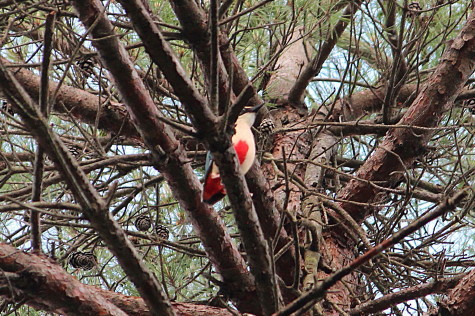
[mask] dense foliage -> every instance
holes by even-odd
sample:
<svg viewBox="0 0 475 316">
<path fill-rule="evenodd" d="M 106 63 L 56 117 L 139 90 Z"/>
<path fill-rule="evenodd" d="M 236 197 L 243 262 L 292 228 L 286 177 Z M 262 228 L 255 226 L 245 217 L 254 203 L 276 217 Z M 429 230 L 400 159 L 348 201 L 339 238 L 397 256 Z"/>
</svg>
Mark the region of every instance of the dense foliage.
<svg viewBox="0 0 475 316">
<path fill-rule="evenodd" d="M 223 53 L 233 54 L 255 89 L 254 97 L 264 101 L 277 126 L 269 136 L 256 128 L 259 161 L 269 189 L 290 241 L 288 247 L 299 245 L 298 264 L 286 267 L 300 275 L 294 290 L 303 291 L 309 272 L 306 250 L 315 251 L 315 235 L 301 204 L 308 196 L 319 196 L 323 231 L 330 231 L 339 220 L 334 212 L 326 213 L 333 203 L 343 203 L 342 190 L 365 176 L 356 173 L 381 145 L 389 128 L 404 129 L 405 125 L 395 126 L 443 60 L 442 55 L 466 23 L 473 4 L 469 1 L 239 1 L 219 2 L 221 65 L 230 77 L 238 73 Z M 88 181 L 107 203 L 108 209 L 135 247 L 142 261 L 157 277 L 170 300 L 232 308 L 240 305 L 226 287 L 200 232 L 193 228 L 193 212 L 175 191 L 140 128 L 133 127 L 141 118 L 131 111 L 116 80 L 95 48 L 90 30 L 69 1 L 4 1 L 0 2 L 0 60 L 38 104 L 38 92 L 45 83 L 40 83 L 45 57 L 46 38 L 52 34 L 51 63 L 47 75 L 51 89 L 46 105 L 49 125 L 87 175 Z M 474 118 L 475 91 L 469 78 L 457 99 L 446 108 L 440 121 L 412 133 L 431 133 L 412 162 L 390 174 L 391 179 L 364 179 L 379 190 L 375 199 L 361 202 L 358 206 L 368 212 L 361 218 L 347 210 L 354 219 L 353 231 L 342 233 L 349 241 L 347 251 L 355 257 L 334 266 L 328 257 L 317 267 L 328 275 L 432 210 L 456 192 L 468 187 L 469 196 L 456 205 L 456 209 L 417 229 L 414 233 L 354 271 L 349 292 L 353 295 L 340 307 L 333 297 L 313 312 L 331 311 L 337 313 L 399 290 L 467 272 L 475 264 L 473 249 Z M 127 295 L 141 296 L 84 212 L 76 192 L 68 185 L 48 151 L 44 155 L 35 133 L 7 94 L 1 94 L 0 132 L 0 241 L 25 251 L 32 252 L 32 218 L 41 213 L 40 249 L 82 282 Z M 186 160 L 192 167 L 196 177 L 203 178 L 205 157 L 211 141 L 199 133 L 195 116 L 184 104 L 179 91 L 159 65 L 153 62 L 132 21 L 118 1 L 102 1 L 116 37 L 122 44 L 155 105 L 186 151 Z M 205 100 L 213 101 L 212 79 L 204 55 L 214 57 L 210 52 L 200 52 L 199 41 L 210 42 L 209 38 L 190 38 L 190 26 L 177 18 L 178 6 L 189 1 L 144 1 L 154 21 L 178 58 L 193 86 Z M 416 315 L 435 307 L 439 297 L 431 293 L 447 294 L 448 288 L 414 295 L 385 311 L 395 315 Z M 214 206 L 236 246 L 247 260 L 231 203 L 226 198 Z M 286 102 L 289 90 L 308 64 L 323 62 L 308 84 L 302 102 Z M 34 313 L 22 300 L 9 297 L 6 283 L 2 282 L 2 315 Z M 311 157 L 310 150 L 322 131 L 332 134 L 333 142 L 326 158 Z M 305 170 L 316 163 L 321 173 L 309 186 Z M 207 22 L 213 1 L 201 1 L 197 5 Z M 228 94 L 220 92 L 220 99 L 232 104 L 239 93 L 228 88 Z M 295 44 L 305 48 L 301 55 L 291 51 Z M 272 262 L 281 255 L 276 241 Z M 344 12 L 354 2 L 356 9 L 347 17 Z M 283 298 L 285 305 L 303 292 Z M 53 25 L 47 18 L 55 13 Z M 39 196 L 32 198 L 32 191 L 39 191 Z M 337 36 L 341 23 L 346 24 Z M 65 86 L 78 89 L 65 91 Z"/>
</svg>

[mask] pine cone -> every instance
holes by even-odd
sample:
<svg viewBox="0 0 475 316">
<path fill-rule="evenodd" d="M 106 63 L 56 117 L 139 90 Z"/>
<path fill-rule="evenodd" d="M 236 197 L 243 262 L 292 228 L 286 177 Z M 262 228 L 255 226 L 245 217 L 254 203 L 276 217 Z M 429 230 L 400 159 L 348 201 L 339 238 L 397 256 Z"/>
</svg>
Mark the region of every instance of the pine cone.
<svg viewBox="0 0 475 316">
<path fill-rule="evenodd" d="M 5 100 L 0 100 L 0 108 L 2 111 L 7 113 L 11 115 L 14 115 L 15 113 L 12 109 L 11 105 Z"/>
<path fill-rule="evenodd" d="M 73 267 L 78 269 L 89 270 L 96 266 L 97 264 L 97 259 L 95 255 L 93 253 L 89 252 L 75 252 L 73 253 L 72 253 L 69 260 L 69 264 Z"/>
<path fill-rule="evenodd" d="M 263 120 L 259 126 L 258 129 L 261 133 L 266 134 L 268 135 L 272 133 L 275 128 L 275 125 L 272 119 L 268 118 L 267 118 Z"/>
<path fill-rule="evenodd" d="M 83 57 L 76 62 L 76 65 L 85 73 L 85 77 L 87 78 L 91 76 L 94 72 L 94 63 L 90 57 Z"/>
<path fill-rule="evenodd" d="M 76 158 L 78 158 L 80 155 L 81 154 L 80 150 L 82 150 L 78 146 L 66 143 L 66 146 L 71 154 Z"/>
<path fill-rule="evenodd" d="M 420 2 L 412 2 L 408 4 L 408 8 L 409 10 L 407 14 L 407 16 L 412 17 L 417 16 L 421 14 L 421 12 L 416 12 L 422 10 L 422 8 L 419 3 Z"/>
<path fill-rule="evenodd" d="M 152 224 L 152 222 L 149 216 L 145 215 L 141 215 L 135 220 L 134 224 L 136 228 L 140 231 L 145 231 L 149 230 Z"/>
<path fill-rule="evenodd" d="M 168 240 L 169 238 L 170 233 L 167 227 L 163 225 L 160 224 L 155 227 L 155 229 L 156 235 L 160 238 L 165 239 L 163 240 Z"/>
<path fill-rule="evenodd" d="M 472 113 L 470 114 L 475 114 L 475 99 L 470 99 L 466 101 L 465 102 L 465 107 L 469 108 L 467 109 Z"/>
</svg>

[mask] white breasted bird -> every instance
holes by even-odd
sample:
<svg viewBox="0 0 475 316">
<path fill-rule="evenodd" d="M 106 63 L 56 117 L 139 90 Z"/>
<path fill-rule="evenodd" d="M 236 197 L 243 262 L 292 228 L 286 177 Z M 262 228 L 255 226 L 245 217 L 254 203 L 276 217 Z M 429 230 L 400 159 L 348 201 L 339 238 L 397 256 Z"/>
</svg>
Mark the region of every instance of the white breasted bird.
<svg viewBox="0 0 475 316">
<path fill-rule="evenodd" d="M 242 113 L 238 118 L 235 125 L 235 133 L 232 138 L 232 142 L 238 158 L 240 166 L 240 172 L 243 176 L 249 171 L 254 161 L 256 152 L 254 136 L 251 129 L 255 121 L 258 111 L 263 105 L 263 104 L 250 108 L 245 108 Z M 204 180 L 203 201 L 209 204 L 214 204 L 224 197 L 226 194 L 225 188 L 221 182 L 219 171 L 217 166 L 213 161 L 210 153 L 208 152 L 206 163 L 206 171 Z"/>
</svg>

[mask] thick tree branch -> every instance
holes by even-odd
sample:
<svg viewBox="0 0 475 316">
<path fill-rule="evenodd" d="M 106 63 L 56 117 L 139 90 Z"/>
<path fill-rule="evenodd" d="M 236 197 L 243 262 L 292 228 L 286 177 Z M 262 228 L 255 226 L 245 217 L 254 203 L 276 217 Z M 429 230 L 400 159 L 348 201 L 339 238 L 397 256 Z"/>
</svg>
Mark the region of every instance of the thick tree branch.
<svg viewBox="0 0 475 316">
<path fill-rule="evenodd" d="M 7 293 L 1 293 L 13 299 L 19 296 L 25 296 L 26 304 L 30 305 L 38 309 L 70 315 L 127 315 L 126 313 L 97 293 L 92 292 L 85 286 L 76 279 L 64 271 L 60 266 L 43 256 L 29 255 L 7 244 L 0 244 L 0 268 L 2 272 L 0 275 L 0 285 L 11 287 Z M 18 277 L 10 278 L 4 274 L 6 272 L 15 273 Z"/>
<path fill-rule="evenodd" d="M 160 313 L 164 315 L 174 315 L 169 302 L 164 296 L 159 283 L 153 275 L 140 260 L 133 246 L 124 232 L 108 211 L 106 204 L 81 170 L 77 162 L 72 156 L 41 113 L 39 108 L 9 72 L 5 68 L 0 62 L 0 76 L 1 88 L 8 99 L 17 109 L 25 123 L 30 129 L 33 135 L 48 155 L 52 159 L 68 185 L 73 192 L 76 199 L 81 206 L 85 215 L 112 252 L 117 258 L 122 267 L 143 297 L 153 312 Z"/>
<path fill-rule="evenodd" d="M 201 135 L 216 134 L 216 125 L 217 119 L 213 112 L 209 108 L 207 100 L 198 92 L 189 78 L 175 54 L 152 19 L 150 15 L 145 9 L 141 1 L 120 1 L 130 18 L 138 34 L 141 38 L 148 53 L 152 59 L 160 68 L 180 100 L 187 111 L 193 124 Z"/>
<path fill-rule="evenodd" d="M 82 21 L 88 27 L 93 27 L 90 34 L 96 39 L 94 43 L 104 64 L 110 72 L 121 94 L 134 122 L 144 141 L 154 156 L 156 168 L 164 174 L 173 192 L 183 208 L 188 211 L 195 229 L 200 237 L 211 260 L 230 288 L 228 289 L 237 297 L 248 294 L 253 291 L 252 279 L 247 270 L 245 263 L 213 208 L 201 201 L 201 186 L 186 158 L 183 148 L 168 127 L 159 119 L 161 115 L 134 69 L 126 51 L 113 32 L 112 26 L 102 12 L 102 6 L 99 1 L 76 1 L 75 5 Z M 173 63 L 167 70 L 166 76 L 177 76 L 169 83 L 173 86 L 190 92 L 188 95 L 180 95 L 185 106 L 191 115 L 193 122 L 199 127 L 198 132 L 212 135 L 216 135 L 216 126 L 214 116 L 209 110 L 205 101 L 193 88 L 192 84 L 188 84 L 185 73 L 180 71 L 181 67 L 169 52 L 163 50 L 155 46 L 161 57 Z M 142 21 L 143 25 L 149 26 L 150 18 L 142 4 L 135 1 L 124 3 L 125 9 L 130 9 L 129 15 L 140 14 L 147 19 Z M 149 35 L 153 38 L 147 38 L 147 42 L 155 39 L 161 41 L 159 37 L 155 37 L 160 32 L 153 26 L 153 33 Z M 242 298 L 238 304 L 247 304 Z"/>
<path fill-rule="evenodd" d="M 64 270 L 50 259 L 43 256 L 34 255 L 25 253 L 9 245 L 0 243 L 0 268 L 3 272 L 0 276 L 0 284 L 10 286 L 10 291 L 2 292 L 2 295 L 13 301 L 22 298 L 26 299 L 26 304 L 36 308 L 51 312 L 69 315 L 100 315 L 104 313 L 108 315 L 124 315 L 133 316 L 150 315 L 150 310 L 140 297 L 129 296 L 109 291 L 93 286 L 83 284 Z M 171 303 L 177 315 L 182 316 L 188 315 L 197 316 L 206 316 L 210 315 L 229 316 L 234 315 L 227 310 L 209 306 L 181 303 Z M 11 273 L 15 278 L 8 278 L 4 272 Z"/>
<path fill-rule="evenodd" d="M 262 173 L 262 167 L 257 161 L 250 170 L 254 175 L 247 174 L 246 177 L 249 188 L 262 187 L 266 188 L 264 195 L 260 197 L 252 196 L 258 218 L 266 238 L 275 242 L 274 237 L 276 235 L 278 239 L 274 252 L 275 253 L 279 252 L 284 247 L 288 245 L 291 239 L 284 228 L 278 226 L 281 220 L 281 216 L 276 206 L 275 199 L 269 187 L 269 185 Z M 288 267 L 294 265 L 295 257 L 298 255 L 293 245 L 275 262 L 277 273 L 285 282 L 286 284 L 290 284 L 293 279 L 293 270 Z"/>
<path fill-rule="evenodd" d="M 316 76 L 320 71 L 324 63 L 335 46 L 339 38 L 347 26 L 352 17 L 358 9 L 362 1 L 358 0 L 359 1 L 352 1 L 344 11 L 340 20 L 331 32 L 329 37 L 321 47 L 318 53 L 310 63 L 306 66 L 293 86 L 290 90 L 288 96 L 288 102 L 295 105 L 299 105 L 302 104 L 304 93 L 312 78 Z"/>
<path fill-rule="evenodd" d="M 81 89 L 62 84 L 56 97 L 55 104 L 53 104 L 54 110 L 60 113 L 68 112 L 74 117 L 82 122 L 94 125 L 98 121 L 98 128 L 129 137 L 137 139 L 139 137 L 137 131 L 123 109 L 122 105 L 116 104 L 112 104 L 101 106 L 100 114 L 97 112 L 98 104 L 102 104 L 103 101 L 96 96 Z M 25 69 L 21 68 L 15 68 L 13 64 L 0 57 L 0 61 L 6 66 L 15 69 L 14 75 L 16 79 L 24 88 L 33 99 L 39 99 L 40 81 L 40 77 Z M 51 81 L 49 87 L 49 94 L 53 94 L 59 83 Z"/>
<path fill-rule="evenodd" d="M 398 124 L 408 125 L 420 127 L 432 127 L 437 125 L 445 111 L 449 109 L 462 89 L 464 84 L 475 69 L 475 15 L 473 11 L 466 24 L 444 54 L 438 67 L 423 86 L 411 106 Z M 388 186 L 401 175 L 396 171 L 401 171 L 410 166 L 413 162 L 422 152 L 428 141 L 433 134 L 432 130 L 415 132 L 410 129 L 391 129 L 383 141 L 368 160 L 359 170 L 356 176 L 369 181 L 386 181 Z M 371 203 L 378 192 L 366 182 L 355 180 L 351 180 L 345 188 L 338 194 L 338 198 L 358 202 Z M 342 205 L 352 216 L 360 220 L 365 218 L 369 211 L 350 203 L 342 203 Z"/>
<path fill-rule="evenodd" d="M 462 274 L 457 276 L 448 278 L 444 278 L 433 281 L 434 282 L 420 284 L 412 287 L 403 289 L 397 292 L 392 293 L 371 301 L 366 302 L 359 305 L 349 311 L 349 315 L 356 316 L 363 314 L 380 312 L 393 306 L 404 302 L 431 294 L 438 293 L 445 294 L 450 289 L 456 286 L 459 282 L 466 274 Z"/>
<path fill-rule="evenodd" d="M 219 101 L 219 114 L 222 114 L 227 105 L 228 100 L 223 96 L 228 95 L 231 89 L 229 77 L 220 54 L 216 52 L 215 57 L 218 59 L 214 61 L 211 60 L 212 54 L 210 54 L 211 50 L 210 32 L 205 13 L 200 9 L 195 1 L 185 0 L 174 0 L 170 3 L 182 27 L 182 32 L 186 39 L 192 46 L 202 65 L 206 80 L 209 85 L 212 81 L 210 77 L 212 73 L 212 64 L 215 63 L 217 79 L 217 85 L 220 97 L 222 96 Z M 231 103 L 234 99 L 234 96 L 231 92 Z"/>
</svg>

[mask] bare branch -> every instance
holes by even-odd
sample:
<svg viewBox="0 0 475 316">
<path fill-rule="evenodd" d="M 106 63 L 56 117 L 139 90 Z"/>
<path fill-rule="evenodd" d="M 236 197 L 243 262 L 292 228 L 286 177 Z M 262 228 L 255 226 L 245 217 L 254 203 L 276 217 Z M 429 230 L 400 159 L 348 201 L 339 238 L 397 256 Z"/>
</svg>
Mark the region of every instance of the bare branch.
<svg viewBox="0 0 475 316">
<path fill-rule="evenodd" d="M 440 203 L 437 208 L 416 220 L 404 228 L 395 233 L 392 237 L 386 240 L 380 244 L 372 248 L 343 268 L 322 281 L 320 284 L 291 303 L 282 310 L 275 314 L 275 316 L 286 316 L 309 305 L 312 305 L 322 299 L 326 291 L 353 271 L 364 263 L 370 260 L 381 253 L 386 249 L 397 243 L 406 237 L 436 218 L 444 214 L 449 211 L 453 211 L 458 203 L 468 194 L 468 189 L 456 193 L 451 197 Z"/>
<path fill-rule="evenodd" d="M 431 294 L 438 293 L 445 294 L 450 289 L 456 286 L 459 282 L 467 274 L 462 274 L 454 277 L 438 279 L 432 282 L 420 284 L 409 288 L 403 289 L 397 292 L 389 294 L 377 299 L 363 303 L 350 310 L 349 314 L 353 316 L 361 315 L 361 313 L 376 313 L 382 311 L 400 303 L 405 302 L 409 300 L 414 299 Z"/>
<path fill-rule="evenodd" d="M 121 228 L 109 213 L 103 200 L 81 170 L 77 162 L 72 156 L 59 138 L 53 131 L 44 117 L 25 91 L 4 67 L 0 62 L 0 78 L 2 83 L 1 88 L 10 101 L 19 111 L 24 121 L 31 129 L 32 133 L 48 155 L 53 160 L 83 208 L 83 212 L 91 222 L 111 250 L 117 257 L 123 268 L 129 276 L 152 310 L 168 315 L 173 315 L 169 301 L 162 295 L 160 285 L 153 275 L 140 260 L 131 243 Z"/>
<path fill-rule="evenodd" d="M 326 40 L 320 49 L 317 56 L 304 68 L 299 77 L 290 90 L 288 96 L 289 103 L 301 107 L 303 95 L 312 78 L 316 76 L 320 71 L 324 62 L 325 62 L 336 44 L 336 43 L 348 24 L 351 18 L 359 8 L 362 1 L 358 0 L 359 1 L 351 1 L 343 13 L 340 20 L 331 32 L 328 40 Z"/>
<path fill-rule="evenodd" d="M 457 96 L 461 91 L 464 84 L 475 68 L 475 62 L 471 56 L 475 53 L 475 13 L 472 13 L 463 29 L 447 49 L 441 62 L 435 71 L 421 89 L 418 96 L 399 123 L 419 127 L 432 127 L 437 125 L 445 111 L 451 107 Z M 432 134 L 430 131 L 420 132 L 416 134 L 411 131 L 403 129 L 391 129 L 381 144 L 373 154 L 359 170 L 357 176 L 366 180 L 394 182 L 400 173 L 395 171 L 401 171 L 418 157 Z M 359 181 L 351 180 L 345 188 L 337 196 L 346 200 L 360 202 L 369 202 L 376 196 L 377 190 Z M 367 215 L 367 210 L 363 211 L 360 207 L 356 207 L 350 203 L 342 203 L 343 207 L 353 216 L 362 219 Z"/>
</svg>

